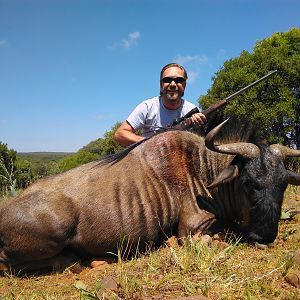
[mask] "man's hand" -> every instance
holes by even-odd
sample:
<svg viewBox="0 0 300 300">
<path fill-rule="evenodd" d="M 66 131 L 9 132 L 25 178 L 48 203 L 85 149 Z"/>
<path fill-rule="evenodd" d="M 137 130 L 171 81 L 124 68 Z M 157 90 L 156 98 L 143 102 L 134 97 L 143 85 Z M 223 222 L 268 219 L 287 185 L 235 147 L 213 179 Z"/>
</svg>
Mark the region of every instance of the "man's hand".
<svg viewBox="0 0 300 300">
<path fill-rule="evenodd" d="M 206 117 L 203 113 L 199 112 L 194 114 L 190 117 L 192 124 L 196 126 L 200 126 L 204 125 L 204 124 L 206 121 Z"/>
<path fill-rule="evenodd" d="M 185 119 L 182 123 L 183 127 L 188 127 L 192 125 L 197 127 L 198 126 L 203 126 L 206 121 L 206 117 L 203 113 L 199 112 L 194 114 L 189 118 Z"/>
</svg>

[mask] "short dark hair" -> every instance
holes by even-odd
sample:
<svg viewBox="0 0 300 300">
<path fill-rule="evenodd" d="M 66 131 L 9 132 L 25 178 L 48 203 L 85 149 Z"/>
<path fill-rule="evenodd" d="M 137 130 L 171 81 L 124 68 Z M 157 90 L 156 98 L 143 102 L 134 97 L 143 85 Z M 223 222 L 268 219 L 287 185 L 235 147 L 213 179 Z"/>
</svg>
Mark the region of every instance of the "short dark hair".
<svg viewBox="0 0 300 300">
<path fill-rule="evenodd" d="M 162 69 L 160 73 L 160 81 L 163 77 L 163 72 L 167 69 L 171 67 L 177 67 L 183 70 L 184 72 L 184 78 L 187 79 L 188 79 L 187 73 L 184 67 L 176 63 L 170 63 L 166 65 L 162 68 Z"/>
</svg>

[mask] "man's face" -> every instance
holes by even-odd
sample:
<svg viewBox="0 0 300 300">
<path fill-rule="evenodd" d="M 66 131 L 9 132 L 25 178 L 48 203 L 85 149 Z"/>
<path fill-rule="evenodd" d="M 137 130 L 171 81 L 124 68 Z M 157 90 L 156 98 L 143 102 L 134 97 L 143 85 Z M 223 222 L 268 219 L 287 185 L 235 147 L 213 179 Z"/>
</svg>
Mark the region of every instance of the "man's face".
<svg viewBox="0 0 300 300">
<path fill-rule="evenodd" d="M 161 92 L 163 96 L 167 101 L 176 102 L 181 99 L 182 95 L 183 96 L 186 85 L 186 81 L 184 79 L 184 71 L 181 69 L 175 66 L 176 67 L 171 67 L 167 69 L 163 72 L 162 81 L 160 82 L 160 86 Z"/>
</svg>

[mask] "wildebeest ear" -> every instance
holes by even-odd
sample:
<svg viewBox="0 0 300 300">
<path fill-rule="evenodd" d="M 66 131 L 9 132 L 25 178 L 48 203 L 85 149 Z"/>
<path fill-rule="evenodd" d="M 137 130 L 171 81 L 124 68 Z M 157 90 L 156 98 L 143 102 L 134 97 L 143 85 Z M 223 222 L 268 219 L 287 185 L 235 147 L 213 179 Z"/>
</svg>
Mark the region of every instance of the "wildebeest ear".
<svg viewBox="0 0 300 300">
<path fill-rule="evenodd" d="M 238 176 L 239 173 L 237 165 L 230 165 L 230 166 L 224 169 L 214 180 L 211 184 L 206 187 L 209 188 L 213 188 L 217 186 L 222 183 L 227 182 Z"/>
<path fill-rule="evenodd" d="M 297 174 L 291 171 L 287 171 L 288 175 L 288 182 L 289 184 L 299 186 L 300 184 L 300 175 Z"/>
</svg>

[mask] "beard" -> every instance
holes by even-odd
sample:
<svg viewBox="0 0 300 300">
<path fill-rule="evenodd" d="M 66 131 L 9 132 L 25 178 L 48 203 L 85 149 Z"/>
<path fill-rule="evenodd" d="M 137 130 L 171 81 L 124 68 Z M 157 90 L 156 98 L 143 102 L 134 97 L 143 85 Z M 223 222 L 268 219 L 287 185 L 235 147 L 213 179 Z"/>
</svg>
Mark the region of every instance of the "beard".
<svg viewBox="0 0 300 300">
<path fill-rule="evenodd" d="M 180 100 L 183 95 L 183 92 L 178 90 L 174 90 L 176 91 L 165 91 L 166 98 L 170 101 L 175 101 Z"/>
</svg>

